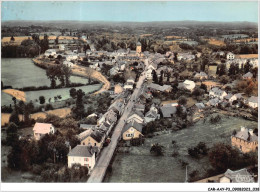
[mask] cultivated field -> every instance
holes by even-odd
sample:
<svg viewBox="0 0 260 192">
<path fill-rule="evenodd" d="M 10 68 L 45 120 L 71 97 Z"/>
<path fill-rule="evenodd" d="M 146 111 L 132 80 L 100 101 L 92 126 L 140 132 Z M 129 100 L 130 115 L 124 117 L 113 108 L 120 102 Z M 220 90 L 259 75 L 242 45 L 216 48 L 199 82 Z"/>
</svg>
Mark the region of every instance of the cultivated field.
<svg viewBox="0 0 260 192">
<path fill-rule="evenodd" d="M 200 159 L 194 159 L 189 156 L 187 152 L 188 148 L 197 145 L 200 141 L 205 142 L 208 147 L 212 147 L 214 143 L 221 142 L 230 143 L 230 137 L 234 129 L 239 130 L 241 125 L 252 129 L 257 127 L 257 122 L 247 121 L 243 119 L 232 117 L 221 117 L 223 118 L 219 124 L 211 124 L 208 119 L 204 125 L 202 119 L 192 127 L 174 132 L 169 131 L 161 132 L 159 135 L 152 138 L 146 138 L 144 146 L 132 147 L 129 153 L 117 153 L 112 166 L 112 173 L 105 178 L 105 182 L 185 182 L 185 168 L 182 168 L 179 159 L 181 159 L 189 163 L 188 168 L 188 173 L 190 173 L 194 170 L 198 170 L 201 176 L 210 168 L 210 164 L 208 160 L 207 156 Z M 165 147 L 165 155 L 161 157 L 154 156 L 150 154 L 151 144 L 159 143 Z M 175 151 L 171 141 L 175 140 L 178 146 L 177 151 L 179 152 L 179 156 L 175 157 L 170 156 Z"/>
<path fill-rule="evenodd" d="M 60 109 L 50 110 L 45 112 L 41 112 L 35 113 L 31 115 L 31 118 L 36 120 L 38 118 L 45 118 L 47 114 L 53 114 L 58 116 L 62 118 L 65 117 L 70 114 L 71 110 L 70 108 L 64 108 Z M 8 113 L 1 113 L 1 126 L 5 126 L 4 125 L 9 123 L 10 114 Z M 22 115 L 19 115 L 19 119 L 22 120 Z"/>
<path fill-rule="evenodd" d="M 220 46 L 225 46 L 225 45 L 224 41 L 219 40 L 215 39 L 204 39 L 208 41 L 208 43 L 213 45 Z"/>
</svg>

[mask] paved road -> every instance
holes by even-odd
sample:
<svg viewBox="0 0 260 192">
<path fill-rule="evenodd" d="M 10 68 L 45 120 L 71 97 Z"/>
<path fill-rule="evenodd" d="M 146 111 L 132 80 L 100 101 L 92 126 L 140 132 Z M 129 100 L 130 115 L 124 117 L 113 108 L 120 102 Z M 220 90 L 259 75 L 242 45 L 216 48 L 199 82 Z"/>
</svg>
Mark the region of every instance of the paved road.
<svg viewBox="0 0 260 192">
<path fill-rule="evenodd" d="M 124 111 L 116 126 L 112 135 L 110 144 L 101 151 L 101 154 L 87 182 L 90 183 L 101 183 L 103 180 L 105 176 L 107 168 L 111 160 L 117 145 L 117 144 L 121 137 L 121 133 L 125 123 L 124 121 L 126 120 L 132 110 L 134 104 L 134 100 L 135 100 L 139 97 L 141 89 L 140 89 L 144 81 L 145 77 L 145 72 L 143 72 L 139 78 L 138 83 L 137 81 L 136 87 L 132 95 L 131 96 L 129 101 L 125 107 Z M 148 61 L 146 58 L 145 62 L 145 66 L 146 66 L 144 71 L 146 71 L 148 65 Z"/>
</svg>

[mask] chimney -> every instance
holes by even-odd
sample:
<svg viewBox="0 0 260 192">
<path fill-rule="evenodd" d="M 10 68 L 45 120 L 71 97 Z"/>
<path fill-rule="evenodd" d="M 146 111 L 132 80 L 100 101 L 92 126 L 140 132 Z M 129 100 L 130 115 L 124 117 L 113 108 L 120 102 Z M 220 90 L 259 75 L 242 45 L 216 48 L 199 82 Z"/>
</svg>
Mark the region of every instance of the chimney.
<svg viewBox="0 0 260 192">
<path fill-rule="evenodd" d="M 241 126 L 241 131 L 244 131 L 245 129 L 245 127 Z"/>
<path fill-rule="evenodd" d="M 249 129 L 249 132 L 251 136 L 254 134 L 253 131 L 253 129 Z"/>
</svg>

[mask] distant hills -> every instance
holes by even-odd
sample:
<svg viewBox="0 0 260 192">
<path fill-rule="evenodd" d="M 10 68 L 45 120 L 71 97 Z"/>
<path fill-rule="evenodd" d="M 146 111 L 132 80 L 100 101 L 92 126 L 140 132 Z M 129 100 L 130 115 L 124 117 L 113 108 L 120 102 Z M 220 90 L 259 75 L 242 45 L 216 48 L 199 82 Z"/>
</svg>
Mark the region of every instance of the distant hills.
<svg viewBox="0 0 260 192">
<path fill-rule="evenodd" d="M 6 21 L 2 22 L 2 27 L 6 26 L 7 27 L 12 27 L 19 26 L 24 27 L 33 25 L 47 27 L 68 28 L 83 28 L 89 26 L 117 26 L 128 27 L 126 26 L 135 27 L 185 27 L 200 26 L 221 27 L 225 27 L 230 26 L 228 27 L 256 28 L 258 27 L 258 23 L 244 21 L 238 22 L 226 22 L 204 21 L 195 21 L 191 20 L 179 21 L 162 21 L 140 22 L 129 22 L 95 21 L 67 21 L 63 20 L 65 21 Z"/>
</svg>

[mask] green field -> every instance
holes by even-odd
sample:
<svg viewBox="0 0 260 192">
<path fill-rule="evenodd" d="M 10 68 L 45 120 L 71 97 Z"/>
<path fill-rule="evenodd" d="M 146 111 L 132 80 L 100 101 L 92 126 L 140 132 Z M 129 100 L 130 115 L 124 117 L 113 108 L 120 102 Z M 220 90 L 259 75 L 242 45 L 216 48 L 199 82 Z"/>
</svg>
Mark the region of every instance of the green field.
<svg viewBox="0 0 260 192">
<path fill-rule="evenodd" d="M 210 147 L 219 142 L 230 143 L 230 137 L 234 129 L 239 130 L 241 125 L 252 129 L 257 127 L 257 122 L 247 121 L 243 119 L 231 117 L 230 118 L 222 117 L 221 123 L 213 125 L 207 120 L 205 124 L 203 124 L 203 120 L 201 120 L 191 127 L 174 132 L 168 131 L 152 138 L 146 138 L 144 146 L 132 147 L 129 153 L 117 153 L 112 166 L 112 173 L 105 178 L 105 182 L 185 182 L 185 168 L 182 168 L 178 159 L 182 159 L 189 163 L 188 169 L 188 173 L 190 173 L 194 170 L 198 170 L 201 177 L 210 167 L 207 156 L 197 160 L 190 157 L 187 152 L 188 148 L 197 145 L 200 141 L 205 142 L 208 147 Z M 154 143 L 159 143 L 165 147 L 165 155 L 161 157 L 157 157 L 150 154 L 149 150 Z M 174 150 L 171 140 L 175 140 L 178 146 L 179 157 L 174 157 L 171 156 Z"/>
</svg>

